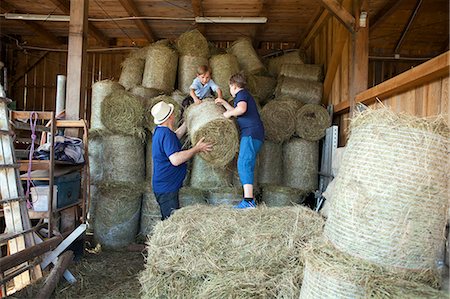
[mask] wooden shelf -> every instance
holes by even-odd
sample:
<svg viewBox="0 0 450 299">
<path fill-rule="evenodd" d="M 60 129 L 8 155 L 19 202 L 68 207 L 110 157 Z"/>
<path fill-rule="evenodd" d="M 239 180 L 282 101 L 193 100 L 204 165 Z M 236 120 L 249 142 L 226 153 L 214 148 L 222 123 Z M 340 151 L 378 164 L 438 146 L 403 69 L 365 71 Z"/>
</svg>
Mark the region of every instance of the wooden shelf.
<svg viewBox="0 0 450 299">
<path fill-rule="evenodd" d="M 48 218 L 49 214 L 48 211 L 39 212 L 31 209 L 30 210 L 29 208 L 28 213 L 30 219 L 35 219 Z M 78 202 L 71 204 L 61 208 L 55 209 L 54 208 L 55 212 L 59 212 L 73 207 L 76 206 L 80 206 L 82 202 L 81 198 Z"/>
</svg>

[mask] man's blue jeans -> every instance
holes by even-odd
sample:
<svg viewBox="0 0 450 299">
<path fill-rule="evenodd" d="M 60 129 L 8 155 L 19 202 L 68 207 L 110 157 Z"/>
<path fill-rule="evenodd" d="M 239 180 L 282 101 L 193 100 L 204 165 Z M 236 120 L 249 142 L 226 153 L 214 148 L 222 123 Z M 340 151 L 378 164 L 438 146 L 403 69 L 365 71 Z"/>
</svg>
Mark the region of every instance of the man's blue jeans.
<svg viewBox="0 0 450 299">
<path fill-rule="evenodd" d="M 161 220 L 164 220 L 170 217 L 170 216 L 174 211 L 175 210 L 180 208 L 179 199 L 179 191 L 175 191 L 177 192 L 159 193 L 154 193 L 158 203 L 160 207 L 161 216 L 162 216 Z"/>
</svg>

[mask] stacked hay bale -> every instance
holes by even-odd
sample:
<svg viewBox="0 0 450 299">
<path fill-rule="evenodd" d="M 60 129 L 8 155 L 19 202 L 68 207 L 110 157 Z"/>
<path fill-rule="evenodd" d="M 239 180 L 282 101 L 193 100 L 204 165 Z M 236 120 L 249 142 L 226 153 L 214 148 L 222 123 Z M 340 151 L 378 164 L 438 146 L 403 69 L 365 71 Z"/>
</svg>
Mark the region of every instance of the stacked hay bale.
<svg viewBox="0 0 450 299">
<path fill-rule="evenodd" d="M 301 204 L 304 200 L 307 192 L 301 190 L 296 188 L 287 187 L 274 185 L 265 185 L 263 188 L 263 193 L 262 200 L 267 206 L 272 207 L 279 207 L 292 205 L 297 204 Z"/>
<path fill-rule="evenodd" d="M 265 67 L 261 61 L 252 45 L 252 41 L 248 38 L 241 38 L 233 42 L 229 50 L 229 54 L 230 53 L 237 57 L 238 62 L 240 67 L 245 73 L 250 74 L 258 74 L 264 71 Z"/>
<path fill-rule="evenodd" d="M 147 50 L 146 59 L 142 83 L 142 87 L 157 89 L 169 94 L 174 90 L 177 73 L 178 57 L 178 52 L 169 45 L 155 43 Z"/>
<path fill-rule="evenodd" d="M 149 181 L 147 178 L 146 182 L 147 186 L 143 195 L 140 219 L 140 227 L 139 234 L 142 236 L 148 236 L 152 234 L 154 228 L 161 220 L 161 214 L 159 205 L 157 201 L 154 193 L 152 189 L 151 180 Z"/>
<path fill-rule="evenodd" d="M 220 55 L 215 55 L 210 58 L 209 63 L 212 70 L 212 77 L 214 81 L 221 89 L 223 93 L 223 98 L 227 99 L 231 97 L 228 86 L 229 82 L 229 78 L 233 75 L 239 72 L 239 64 L 237 59 L 235 55 L 231 54 L 218 54 Z"/>
<path fill-rule="evenodd" d="M 140 54 L 141 53 L 132 52 L 121 64 L 122 71 L 119 79 L 119 83 L 127 90 L 129 90 L 136 86 L 140 86 L 142 82 L 143 72 L 144 72 L 145 60 Z"/>
<path fill-rule="evenodd" d="M 297 50 L 269 59 L 268 65 L 268 69 L 271 75 L 275 77 L 278 77 L 281 71 L 283 64 L 304 64 L 305 59 L 304 58 L 304 53 L 299 50 Z"/>
<path fill-rule="evenodd" d="M 155 125 L 153 117 L 151 113 L 151 110 L 154 105 L 161 101 L 174 105 L 175 126 L 177 127 L 180 121 L 181 111 L 181 105 L 171 97 L 166 95 L 160 95 L 153 98 L 149 98 L 147 99 L 143 102 L 144 116 L 144 127 L 148 129 L 152 133 L 154 129 L 156 125 Z"/>
</svg>

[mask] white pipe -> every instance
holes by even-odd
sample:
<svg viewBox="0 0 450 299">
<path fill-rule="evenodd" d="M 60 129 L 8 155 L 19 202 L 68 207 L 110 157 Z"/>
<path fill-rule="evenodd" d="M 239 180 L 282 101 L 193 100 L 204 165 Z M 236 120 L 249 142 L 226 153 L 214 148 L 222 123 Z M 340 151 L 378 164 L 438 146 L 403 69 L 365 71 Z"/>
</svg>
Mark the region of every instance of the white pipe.
<svg viewBox="0 0 450 299">
<path fill-rule="evenodd" d="M 58 115 L 65 109 L 66 93 L 66 76 L 64 75 L 57 75 L 57 81 L 56 100 L 56 115 Z"/>
<path fill-rule="evenodd" d="M 195 17 L 195 22 L 198 23 L 253 23 L 251 24 L 260 23 L 266 23 L 267 21 L 267 17 Z"/>
</svg>

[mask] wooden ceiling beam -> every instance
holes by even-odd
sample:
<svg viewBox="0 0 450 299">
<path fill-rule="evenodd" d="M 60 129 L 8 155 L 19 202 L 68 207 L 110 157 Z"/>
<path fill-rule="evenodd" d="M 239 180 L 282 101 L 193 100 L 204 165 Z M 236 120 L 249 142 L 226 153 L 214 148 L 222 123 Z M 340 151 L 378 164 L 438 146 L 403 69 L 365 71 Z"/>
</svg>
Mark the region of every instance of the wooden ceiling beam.
<svg viewBox="0 0 450 299">
<path fill-rule="evenodd" d="M 134 21 L 136 25 L 146 38 L 149 42 L 154 42 L 155 38 L 153 33 L 150 27 L 147 22 L 147 21 L 140 19 L 138 20 L 134 20 Z M 122 6 L 127 12 L 130 16 L 137 17 L 141 16 L 141 15 L 136 5 L 133 1 L 134 0 L 119 0 Z"/>
<path fill-rule="evenodd" d="M 416 6 L 415 7 L 404 29 L 403 30 L 401 35 L 398 41 L 394 50 L 394 53 L 398 54 L 400 50 L 405 37 L 407 34 L 419 10 L 422 3 L 422 0 L 417 0 Z"/>
<path fill-rule="evenodd" d="M 204 13 L 202 4 L 202 0 L 193 0 L 191 1 L 192 9 L 194 14 L 194 18 L 198 16 L 204 17 Z M 196 27 L 206 38 L 206 28 L 205 24 L 200 24 L 196 23 Z"/>
<path fill-rule="evenodd" d="M 369 30 L 373 30 L 374 29 L 382 23 L 387 18 L 394 13 L 402 2 L 402 0 L 398 0 L 393 3 L 391 2 L 393 1 L 388 1 L 388 3 L 372 18 L 371 19 L 369 26 Z"/>
<path fill-rule="evenodd" d="M 318 1 L 331 13 L 352 33 L 356 32 L 355 31 L 355 19 L 351 13 L 346 9 L 336 0 L 315 0 Z"/>
<path fill-rule="evenodd" d="M 314 19 L 316 19 L 315 23 L 314 20 L 308 27 L 308 28 L 306 32 L 306 37 L 304 36 L 300 37 L 297 43 L 296 42 L 296 47 L 298 47 L 302 49 L 306 49 L 311 43 L 320 31 L 323 26 L 326 22 L 331 16 L 328 12 L 328 11 L 323 9 L 318 13 L 320 13 L 319 17 Z"/>
<path fill-rule="evenodd" d="M 253 47 L 258 50 L 261 40 L 260 36 L 264 33 L 265 29 L 265 24 L 255 24 L 256 27 L 254 32 L 253 39 Z M 261 0 L 261 6 L 257 15 L 260 16 L 265 17 L 263 16 L 268 17 L 268 15 L 270 11 L 270 7 L 273 2 L 272 0 Z"/>
</svg>

